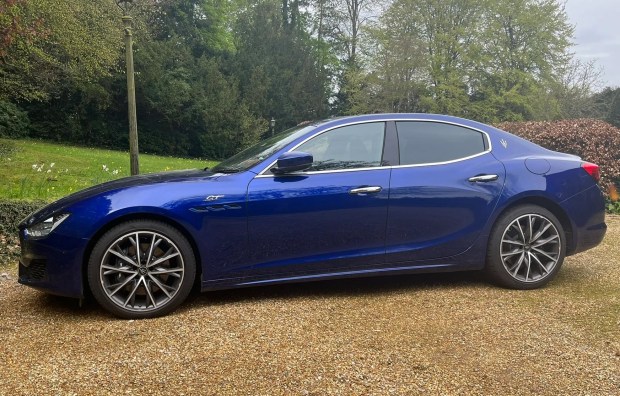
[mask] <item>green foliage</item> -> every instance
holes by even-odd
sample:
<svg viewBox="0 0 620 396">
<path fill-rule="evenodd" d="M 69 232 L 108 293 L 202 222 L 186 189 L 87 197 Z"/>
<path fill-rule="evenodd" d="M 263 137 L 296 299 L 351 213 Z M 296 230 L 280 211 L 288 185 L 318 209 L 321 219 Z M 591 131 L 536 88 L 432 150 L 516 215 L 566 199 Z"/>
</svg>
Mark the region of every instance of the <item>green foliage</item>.
<svg viewBox="0 0 620 396">
<path fill-rule="evenodd" d="M 231 18 L 234 14 L 235 8 L 235 2 L 224 0 L 164 0 L 152 5 L 152 12 L 148 19 L 148 23 L 151 27 L 151 31 L 156 41 L 172 40 L 181 46 L 192 49 L 194 55 L 199 57 L 205 54 L 212 54 L 228 52 L 234 49 L 234 39 L 229 28 L 231 24 Z"/>
<path fill-rule="evenodd" d="M 610 106 L 610 110 L 606 118 L 607 121 L 616 126 L 620 128 L 620 89 L 616 89 L 616 94 L 614 99 Z"/>
<path fill-rule="evenodd" d="M 607 200 L 606 205 L 607 212 L 611 214 L 620 215 L 620 201 L 615 201 Z"/>
<path fill-rule="evenodd" d="M 19 107 L 12 103 L 0 100 L 0 137 L 9 137 L 13 138 L 26 136 L 29 133 L 30 121 L 26 112 L 22 111 Z"/>
<path fill-rule="evenodd" d="M 223 54 L 232 49 L 230 33 L 222 8 L 228 9 L 232 6 L 226 2 L 216 1 L 184 1 L 164 3 L 162 14 L 156 15 L 156 22 L 160 24 L 155 33 L 156 40 L 144 43 L 136 55 L 136 68 L 141 71 L 137 81 L 139 96 L 139 114 L 149 114 L 148 119 L 139 119 L 140 125 L 145 126 L 141 146 L 149 151 L 221 158 L 230 156 L 240 149 L 254 143 L 266 129 L 267 121 L 258 114 L 251 112 L 239 93 L 237 77 L 226 72 L 231 64 Z M 214 41 L 213 34 L 219 39 Z"/>
<path fill-rule="evenodd" d="M 552 118 L 560 114 L 559 103 L 560 92 L 569 92 L 564 86 L 569 61 L 572 30 L 561 4 L 554 0 L 395 0 L 384 12 L 375 26 L 368 30 L 374 47 L 367 56 L 370 67 L 365 76 L 358 78 L 367 83 L 359 96 L 373 104 L 360 111 L 413 111 L 445 113 L 489 122 Z"/>
<path fill-rule="evenodd" d="M 117 23 L 118 15 L 113 0 L 104 0 L 95 2 L 76 0 L 15 0 L 4 6 L 4 13 L 0 12 L 0 31 L 7 28 L 10 33 L 0 48 L 0 73 L 3 83 L 0 87 L 0 99 L 21 100 L 42 100 L 50 98 L 62 91 L 68 85 L 80 86 L 87 85 L 108 74 L 119 57 L 121 30 Z"/>
<path fill-rule="evenodd" d="M 22 201 L 0 199 L 0 233 L 5 234 L 12 234 L 16 233 L 18 224 L 30 214 L 44 206 L 47 202 L 43 201 Z"/>
<path fill-rule="evenodd" d="M 478 95 L 482 105 L 494 113 L 479 118 L 489 121 L 528 119 L 535 119 L 536 98 L 542 97 L 546 100 L 554 100 L 549 95 L 545 95 L 545 90 L 558 85 L 562 77 L 563 68 L 568 66 L 570 59 L 569 51 L 573 31 L 563 7 L 555 0 L 513 0 L 490 2 L 488 12 L 484 12 L 486 26 L 481 37 L 482 43 L 479 56 L 485 61 L 481 66 L 477 84 L 481 87 Z"/>
<path fill-rule="evenodd" d="M 328 60 L 324 55 L 322 47 L 305 29 L 305 16 L 301 14 L 296 2 L 284 2 L 289 8 L 285 10 L 278 8 L 283 2 L 272 0 L 257 3 L 250 7 L 251 2 L 240 11 L 235 27 L 237 42 L 237 51 L 233 65 L 234 74 L 238 77 L 240 85 L 240 95 L 247 100 L 248 110 L 267 119 L 274 117 L 277 121 L 277 129 L 281 130 L 303 121 L 325 117 L 328 113 L 329 81 L 329 72 L 324 62 Z"/>
</svg>

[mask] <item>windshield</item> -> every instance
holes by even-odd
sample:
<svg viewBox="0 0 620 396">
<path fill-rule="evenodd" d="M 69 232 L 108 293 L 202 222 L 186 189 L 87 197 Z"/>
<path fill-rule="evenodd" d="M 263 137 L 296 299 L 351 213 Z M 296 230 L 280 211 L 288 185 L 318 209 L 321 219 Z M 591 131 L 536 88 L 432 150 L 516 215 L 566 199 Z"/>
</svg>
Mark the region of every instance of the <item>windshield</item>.
<svg viewBox="0 0 620 396">
<path fill-rule="evenodd" d="M 254 145 L 225 160 L 213 168 L 212 171 L 218 173 L 234 173 L 247 170 L 262 161 L 293 141 L 316 127 L 314 125 L 294 127 L 262 141 Z"/>
</svg>

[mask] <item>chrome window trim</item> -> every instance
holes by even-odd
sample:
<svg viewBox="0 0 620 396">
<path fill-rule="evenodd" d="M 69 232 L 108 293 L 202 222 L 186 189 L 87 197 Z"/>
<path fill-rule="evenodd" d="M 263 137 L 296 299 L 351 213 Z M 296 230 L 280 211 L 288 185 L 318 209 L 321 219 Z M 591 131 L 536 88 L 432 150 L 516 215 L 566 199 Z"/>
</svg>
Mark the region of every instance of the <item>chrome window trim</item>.
<svg viewBox="0 0 620 396">
<path fill-rule="evenodd" d="M 488 133 L 480 129 L 455 122 L 429 119 L 422 119 L 418 118 L 412 119 L 402 119 L 386 118 L 381 119 L 357 121 L 335 126 L 317 133 L 305 139 L 286 152 L 294 151 L 300 146 L 310 140 L 322 134 L 338 128 L 361 124 L 370 123 L 382 122 L 386 123 L 391 121 L 396 122 L 431 122 L 452 125 L 472 130 L 481 133 L 485 137 L 488 144 L 488 149 L 479 153 L 465 157 L 447 161 L 431 163 L 412 164 L 392 166 L 385 166 L 345 169 L 303 172 L 297 172 L 289 175 L 292 176 L 300 176 L 331 173 L 339 173 L 361 171 L 385 169 L 392 169 L 444 165 L 464 161 L 490 153 L 492 150 L 492 142 Z M 282 177 L 288 175 L 275 175 L 267 172 L 277 163 L 275 159 L 254 178 L 272 178 L 277 176 Z"/>
<path fill-rule="evenodd" d="M 464 161 L 490 153 L 490 149 L 485 150 L 485 151 L 469 156 L 453 160 L 446 161 L 433 163 L 412 164 L 393 166 L 393 168 L 406 168 L 413 167 L 430 166 L 434 166 L 454 163 Z"/>
<path fill-rule="evenodd" d="M 327 170 L 321 171 L 301 172 L 291 173 L 289 174 L 277 175 L 278 177 L 297 176 L 302 176 L 318 174 L 335 173 L 340 173 L 360 171 L 376 170 L 385 169 L 389 169 L 394 168 L 391 166 L 381 166 L 377 167 L 373 167 L 357 168 L 347 169 Z M 276 177 L 276 175 L 270 174 L 259 174 L 254 178 L 271 178 Z"/>
</svg>

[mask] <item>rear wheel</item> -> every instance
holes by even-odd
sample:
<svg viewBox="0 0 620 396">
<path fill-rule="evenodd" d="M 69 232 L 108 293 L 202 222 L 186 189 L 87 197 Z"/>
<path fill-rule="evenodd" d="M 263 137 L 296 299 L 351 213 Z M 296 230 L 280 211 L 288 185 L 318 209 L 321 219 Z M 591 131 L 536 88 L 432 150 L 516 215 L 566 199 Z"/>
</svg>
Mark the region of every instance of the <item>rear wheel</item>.
<svg viewBox="0 0 620 396">
<path fill-rule="evenodd" d="M 496 283 L 506 287 L 518 289 L 533 289 L 543 286 L 556 276 L 563 262 L 566 250 L 565 234 L 560 222 L 551 212 L 544 208 L 534 205 L 523 205 L 510 210 L 499 218 L 494 227 L 489 242 L 486 271 Z"/>
<path fill-rule="evenodd" d="M 154 317 L 168 314 L 186 299 L 192 288 L 196 271 L 195 257 L 188 241 L 178 230 L 162 222 L 147 220 L 138 220 L 124 223 L 113 228 L 101 237 L 93 249 L 88 264 L 88 280 L 90 288 L 95 298 L 103 308 L 120 317 L 133 319 Z"/>
</svg>

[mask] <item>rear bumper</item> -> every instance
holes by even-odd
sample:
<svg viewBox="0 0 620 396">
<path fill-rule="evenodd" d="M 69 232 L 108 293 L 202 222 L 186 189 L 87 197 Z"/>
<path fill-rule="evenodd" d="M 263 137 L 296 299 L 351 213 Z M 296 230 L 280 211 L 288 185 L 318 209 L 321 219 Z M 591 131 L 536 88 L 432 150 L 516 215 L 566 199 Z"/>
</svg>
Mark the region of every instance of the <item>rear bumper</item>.
<svg viewBox="0 0 620 396">
<path fill-rule="evenodd" d="M 575 254 L 592 248 L 600 244 L 604 237 L 607 229 L 605 222 L 605 199 L 598 185 L 595 185 L 590 188 L 562 202 L 561 205 L 571 220 L 572 230 L 572 243 L 569 244 L 569 249 L 567 255 Z"/>
</svg>

